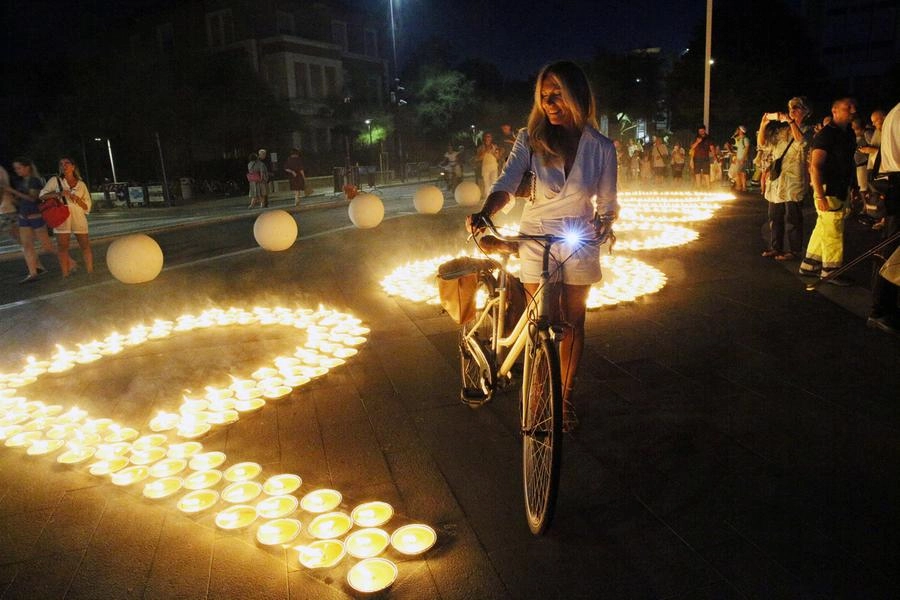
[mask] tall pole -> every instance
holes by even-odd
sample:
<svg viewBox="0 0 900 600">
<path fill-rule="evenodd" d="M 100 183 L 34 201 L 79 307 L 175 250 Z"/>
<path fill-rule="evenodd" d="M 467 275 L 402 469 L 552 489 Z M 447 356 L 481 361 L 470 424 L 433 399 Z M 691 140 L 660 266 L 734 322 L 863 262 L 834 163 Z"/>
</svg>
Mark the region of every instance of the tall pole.
<svg viewBox="0 0 900 600">
<path fill-rule="evenodd" d="M 710 90 L 711 68 L 712 19 L 713 7 L 713 0 L 707 0 L 706 21 L 705 56 L 704 65 L 704 90 L 703 123 L 708 129 L 710 126 L 709 120 L 710 118 Z"/>
<path fill-rule="evenodd" d="M 163 183 L 163 189 L 166 206 L 172 206 L 171 195 L 168 185 L 167 175 L 162 147 L 161 144 L 159 133 L 155 131 L 155 138 L 159 153 Z M 149 198 L 148 200 L 148 206 L 149 204 Z"/>
<path fill-rule="evenodd" d="M 117 177 L 116 175 L 113 154 L 111 147 L 111 143 L 109 138 L 107 138 L 107 142 L 108 150 L 111 166 L 113 180 L 113 184 L 117 182 Z"/>
</svg>

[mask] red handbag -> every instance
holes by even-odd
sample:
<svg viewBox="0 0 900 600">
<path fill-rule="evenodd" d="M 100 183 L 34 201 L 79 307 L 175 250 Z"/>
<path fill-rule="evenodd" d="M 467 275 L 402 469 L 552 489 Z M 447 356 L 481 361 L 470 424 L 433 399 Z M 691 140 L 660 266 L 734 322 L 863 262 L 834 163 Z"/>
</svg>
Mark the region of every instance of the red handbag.
<svg viewBox="0 0 900 600">
<path fill-rule="evenodd" d="M 57 176 L 59 196 L 51 196 L 45 199 L 38 207 L 43 219 L 48 226 L 52 228 L 60 227 L 70 216 L 70 211 L 64 196 L 62 196 L 62 187 L 61 182 Z"/>
</svg>

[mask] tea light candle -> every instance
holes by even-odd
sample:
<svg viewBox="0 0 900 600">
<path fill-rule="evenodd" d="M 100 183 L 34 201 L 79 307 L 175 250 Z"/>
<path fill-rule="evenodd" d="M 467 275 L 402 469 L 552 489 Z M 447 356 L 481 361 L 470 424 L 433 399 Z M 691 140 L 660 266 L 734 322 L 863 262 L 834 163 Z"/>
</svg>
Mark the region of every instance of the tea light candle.
<svg viewBox="0 0 900 600">
<path fill-rule="evenodd" d="M 266 404 L 265 400 L 257 396 L 258 397 L 245 398 L 239 395 L 234 405 L 235 410 L 242 413 L 255 411 L 261 408 Z M 261 395 L 262 391 L 258 391 L 258 395 Z"/>
<path fill-rule="evenodd" d="M 301 528 L 301 522 L 295 519 L 277 519 L 265 523 L 258 528 L 256 538 L 259 543 L 265 545 L 280 545 L 287 544 L 294 540 L 300 532 Z"/>
<path fill-rule="evenodd" d="M 251 375 L 255 380 L 260 381 L 270 378 L 276 377 L 278 375 L 278 371 L 276 369 L 269 367 L 265 367 L 257 370 Z"/>
<path fill-rule="evenodd" d="M 0 426 L 0 440 L 7 440 L 11 437 L 23 431 L 22 425 L 10 424 L 12 425 Z"/>
<path fill-rule="evenodd" d="M 167 497 L 179 491 L 183 486 L 183 480 L 178 477 L 166 477 L 146 484 L 143 489 L 143 496 L 150 499 L 159 499 Z"/>
<path fill-rule="evenodd" d="M 254 462 L 241 462 L 233 465 L 227 469 L 224 474 L 225 479 L 230 482 L 235 482 L 246 481 L 254 479 L 261 473 L 262 467 L 258 464 Z"/>
<path fill-rule="evenodd" d="M 106 460 L 101 460 L 93 464 L 89 468 L 90 474 L 97 476 L 102 476 L 114 473 L 126 467 L 129 462 L 127 458 L 121 457 L 117 457 Z"/>
<path fill-rule="evenodd" d="M 305 546 L 298 546 L 294 549 L 298 551 L 298 557 L 300 564 L 311 569 L 335 567 L 346 554 L 343 542 L 336 540 L 317 540 Z"/>
<path fill-rule="evenodd" d="M 101 459 L 109 459 L 119 457 L 123 457 L 131 451 L 131 445 L 126 442 L 118 442 L 114 443 L 107 443 L 98 445 L 97 456 Z"/>
<path fill-rule="evenodd" d="M 135 465 L 149 465 L 161 460 L 166 456 L 166 449 L 159 447 L 153 447 L 142 451 L 133 451 L 130 458 L 131 463 Z"/>
<path fill-rule="evenodd" d="M 286 494 L 290 494 L 297 490 L 302 485 L 302 480 L 299 476 L 292 474 L 279 474 L 268 478 L 263 485 L 263 489 L 265 493 L 272 496 L 276 496 Z"/>
<path fill-rule="evenodd" d="M 100 435 L 96 433 L 88 433 L 79 429 L 72 432 L 68 437 L 69 441 L 72 443 L 76 443 L 82 445 L 96 445 L 100 443 L 101 439 Z"/>
<path fill-rule="evenodd" d="M 276 400 L 281 399 L 287 396 L 291 393 L 292 389 L 291 387 L 284 385 L 267 387 L 262 390 L 262 394 L 265 399 Z"/>
<path fill-rule="evenodd" d="M 232 483 L 223 490 L 221 496 L 223 500 L 229 503 L 245 503 L 254 499 L 260 495 L 262 491 L 262 485 L 254 481 L 243 481 Z"/>
<path fill-rule="evenodd" d="M 197 413 L 207 410 L 209 403 L 206 399 L 195 399 L 184 396 L 183 401 L 179 409 L 182 414 Z"/>
<path fill-rule="evenodd" d="M 210 431 L 211 426 L 205 419 L 198 419 L 196 415 L 192 414 L 188 416 L 183 416 L 179 424 L 176 432 L 178 436 L 188 439 L 192 439 L 203 436 Z"/>
<path fill-rule="evenodd" d="M 319 489 L 308 493 L 300 500 L 300 505 L 303 510 L 313 513 L 322 513 L 330 511 L 339 506 L 342 500 L 342 496 L 340 492 L 330 489 Z"/>
<path fill-rule="evenodd" d="M 351 357 L 357 354 L 358 350 L 354 348 L 341 347 L 336 349 L 332 352 L 333 356 L 339 359 L 346 359 Z"/>
<path fill-rule="evenodd" d="M 352 519 L 346 513 L 338 512 L 332 512 L 319 515 L 312 520 L 308 527 L 309 534 L 318 539 L 330 539 L 343 536 L 352 527 L 353 523 Z"/>
<path fill-rule="evenodd" d="M 233 409 L 235 400 L 233 394 L 222 398 L 217 397 L 209 400 L 208 406 L 207 410 L 211 412 L 220 412 Z M 231 390 L 223 390 L 223 392 L 231 393 Z"/>
<path fill-rule="evenodd" d="M 236 505 L 227 508 L 217 514 L 215 518 L 215 523 L 220 529 L 231 530 L 247 527 L 257 519 L 257 512 L 254 507 L 245 505 Z"/>
<path fill-rule="evenodd" d="M 26 453 L 29 455 L 45 455 L 56 451 L 63 447 L 66 442 L 60 439 L 41 439 L 35 441 L 27 448 Z"/>
<path fill-rule="evenodd" d="M 93 457 L 96 452 L 96 447 L 92 446 L 86 446 L 77 444 L 73 444 L 70 442 L 67 449 L 57 457 L 57 462 L 61 464 L 76 464 L 87 460 Z"/>
<path fill-rule="evenodd" d="M 170 445 L 166 455 L 171 458 L 189 458 L 192 456 L 201 452 L 203 447 L 201 443 L 197 442 L 184 442 Z"/>
<path fill-rule="evenodd" d="M 106 418 L 99 418 L 90 420 L 84 423 L 81 428 L 85 433 L 101 434 L 107 430 L 113 423 L 112 419 Z"/>
<path fill-rule="evenodd" d="M 181 418 L 181 414 L 161 411 L 150 422 L 149 426 L 152 431 L 157 432 L 166 431 L 174 429 L 178 426 Z"/>
<path fill-rule="evenodd" d="M 128 427 L 121 427 L 113 423 L 108 429 L 104 437 L 104 441 L 110 443 L 124 442 L 132 440 L 138 437 L 139 433 L 136 429 Z"/>
<path fill-rule="evenodd" d="M 297 510 L 299 503 L 297 498 L 291 495 L 270 496 L 256 504 L 256 510 L 260 517 L 268 519 L 274 519 L 286 517 Z"/>
<path fill-rule="evenodd" d="M 209 386 L 205 388 L 206 392 L 205 398 L 211 404 L 217 402 L 225 402 L 233 396 L 233 390 L 226 388 L 217 388 Z"/>
<path fill-rule="evenodd" d="M 289 375 L 284 378 L 284 382 L 286 386 L 290 386 L 292 388 L 297 388 L 310 382 L 310 378 L 301 374 L 296 375 Z"/>
<path fill-rule="evenodd" d="M 383 552 L 390 542 L 390 537 L 384 530 L 376 528 L 366 528 L 355 531 L 346 537 L 345 544 L 346 550 L 349 555 L 353 557 L 362 559 L 375 557 Z"/>
<path fill-rule="evenodd" d="M 256 389 L 257 387 L 256 381 L 251 379 L 235 379 L 230 386 L 230 388 L 235 395 L 242 392 L 249 392 Z"/>
<path fill-rule="evenodd" d="M 435 530 L 428 526 L 423 524 L 411 524 L 399 528 L 391 535 L 391 544 L 398 552 L 408 555 L 418 555 L 430 549 L 435 543 L 437 538 Z"/>
<path fill-rule="evenodd" d="M 216 468 L 225 462 L 226 456 L 223 452 L 215 451 L 197 454 L 191 457 L 189 465 L 192 470 L 199 471 L 203 471 Z"/>
<path fill-rule="evenodd" d="M 390 520 L 394 512 L 392 506 L 386 502 L 378 501 L 364 503 L 359 505 L 352 510 L 351 516 L 355 524 L 361 527 L 378 527 Z"/>
<path fill-rule="evenodd" d="M 133 450 L 144 451 L 153 447 L 157 447 L 161 446 L 167 442 L 167 437 L 163 434 L 152 434 L 148 435 L 142 436 L 132 442 L 132 446 Z"/>
<path fill-rule="evenodd" d="M 211 425 L 227 425 L 236 422 L 239 418 L 239 413 L 235 410 L 225 410 L 221 411 L 208 413 L 207 422 Z"/>
<path fill-rule="evenodd" d="M 170 458 L 169 458 L 158 461 L 149 468 L 150 475 L 155 478 L 166 478 L 176 475 L 188 467 L 186 459 Z"/>
<path fill-rule="evenodd" d="M 142 466 L 132 466 L 130 467 L 124 468 L 112 474 L 111 479 L 113 484 L 120 486 L 125 486 L 142 481 L 149 476 L 149 468 Z"/>
<path fill-rule="evenodd" d="M 182 497 L 177 504 L 178 509 L 186 513 L 196 513 L 208 509 L 219 501 L 219 495 L 216 491 L 207 489 L 200 490 L 192 491 Z"/>
<path fill-rule="evenodd" d="M 209 488 L 216 486 L 222 480 L 223 476 L 222 472 L 218 470 L 212 469 L 193 473 L 184 478 L 183 487 L 190 490 L 197 490 Z"/>
<path fill-rule="evenodd" d="M 29 446 L 36 441 L 42 438 L 42 432 L 38 431 L 22 431 L 8 437 L 4 443 L 8 447 L 15 448 Z"/>
<path fill-rule="evenodd" d="M 395 564 L 384 558 L 369 558 L 361 561 L 352 567 L 347 574 L 347 583 L 355 590 L 362 593 L 374 593 L 385 589 L 394 583 L 398 575 L 398 570 Z"/>
</svg>

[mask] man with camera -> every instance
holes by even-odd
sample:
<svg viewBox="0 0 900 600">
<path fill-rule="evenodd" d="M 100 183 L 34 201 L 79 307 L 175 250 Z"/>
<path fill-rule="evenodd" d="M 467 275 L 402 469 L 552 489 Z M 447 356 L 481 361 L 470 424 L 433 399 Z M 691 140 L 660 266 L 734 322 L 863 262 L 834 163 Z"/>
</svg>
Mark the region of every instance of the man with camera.
<svg viewBox="0 0 900 600">
<path fill-rule="evenodd" d="M 851 187 L 857 188 L 855 172 L 854 154 L 856 149 L 856 139 L 850 126 L 855 110 L 855 102 L 849 96 L 835 101 L 831 107 L 832 119 L 813 137 L 810 171 L 817 221 L 807 246 L 806 255 L 800 266 L 800 274 L 804 276 L 819 276 L 829 283 L 838 286 L 850 286 L 847 280 L 828 276 L 831 272 L 840 267 L 843 261 L 843 243 L 844 221 L 849 209 L 849 195 Z"/>
<path fill-rule="evenodd" d="M 692 159 L 695 186 L 710 189 L 710 179 L 711 143 L 705 125 L 700 125 L 695 139 L 690 148 Z"/>
</svg>

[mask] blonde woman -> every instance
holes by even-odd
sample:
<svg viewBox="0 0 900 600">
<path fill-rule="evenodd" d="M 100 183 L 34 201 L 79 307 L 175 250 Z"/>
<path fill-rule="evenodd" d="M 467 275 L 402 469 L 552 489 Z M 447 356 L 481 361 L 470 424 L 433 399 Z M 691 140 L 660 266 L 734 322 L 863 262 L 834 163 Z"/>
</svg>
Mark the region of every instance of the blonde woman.
<svg viewBox="0 0 900 600">
<path fill-rule="evenodd" d="M 615 145 L 597 129 L 595 101 L 587 77 L 577 65 L 567 60 L 544 66 L 538 76 L 527 128 L 520 131 L 503 172 L 493 186 L 481 211 L 467 218 L 469 231 L 477 230 L 481 218 L 495 214 L 511 201 L 523 174 L 529 170 L 534 171 L 536 183 L 535 199 L 524 206 L 519 230 L 526 234 L 560 233 L 575 222 L 584 227 L 593 227 L 595 214 L 617 214 L 617 166 Z M 568 329 L 560 346 L 565 431 L 571 431 L 578 424 L 571 397 L 584 344 L 584 325 L 587 299 L 591 284 L 601 280 L 598 245 L 581 245 L 576 248 L 561 244 L 553 247 L 553 264 L 566 266 L 551 273 L 551 280 L 560 298 L 554 320 Z M 532 299 L 538 292 L 541 269 L 541 246 L 536 243 L 526 243 L 519 246 L 521 270 L 520 277 Z"/>
<path fill-rule="evenodd" d="M 75 163 L 71 158 L 63 157 L 59 162 L 58 175 L 49 179 L 40 194 L 42 199 L 55 195 L 64 197 L 68 205 L 70 213 L 69 218 L 58 227 L 53 228 L 57 238 L 59 258 L 63 277 L 67 277 L 78 269 L 78 265 L 69 254 L 70 241 L 73 233 L 81 250 L 86 272 L 93 273 L 93 256 L 89 238 L 87 214 L 91 211 L 92 204 L 90 194 Z"/>
<path fill-rule="evenodd" d="M 39 241 L 45 252 L 54 252 L 55 248 L 49 237 L 48 230 L 39 209 L 39 195 L 43 182 L 37 169 L 31 159 L 23 157 L 19 157 L 13 160 L 13 169 L 19 178 L 14 194 L 18 200 L 18 232 L 19 240 L 22 246 L 28 274 L 20 283 L 29 283 L 35 281 L 45 270 L 40 261 L 35 245 L 35 238 Z"/>
</svg>

